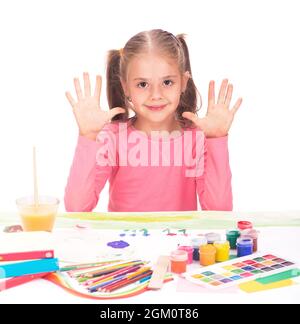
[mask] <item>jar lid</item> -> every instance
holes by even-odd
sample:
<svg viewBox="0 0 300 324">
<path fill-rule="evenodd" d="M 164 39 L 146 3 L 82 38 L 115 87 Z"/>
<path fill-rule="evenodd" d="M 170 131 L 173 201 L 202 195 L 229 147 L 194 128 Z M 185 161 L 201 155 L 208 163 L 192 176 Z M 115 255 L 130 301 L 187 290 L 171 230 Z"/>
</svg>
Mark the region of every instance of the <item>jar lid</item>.
<svg viewBox="0 0 300 324">
<path fill-rule="evenodd" d="M 193 247 L 197 247 L 197 249 L 200 245 L 204 245 L 207 244 L 207 240 L 205 236 L 204 235 L 202 236 L 196 237 L 191 239 L 191 244 Z"/>
<path fill-rule="evenodd" d="M 251 222 L 247 221 L 238 221 L 237 226 L 238 228 L 242 230 L 246 229 L 250 229 L 254 227 L 253 226 Z"/>
<path fill-rule="evenodd" d="M 176 261 L 187 261 L 188 259 L 188 253 L 186 251 L 182 250 L 176 250 L 171 252 L 171 260 Z"/>
<path fill-rule="evenodd" d="M 238 230 L 228 230 L 226 233 L 227 237 L 232 238 L 236 238 L 240 236 L 240 231 Z"/>
<path fill-rule="evenodd" d="M 217 233 L 209 233 L 205 234 L 208 244 L 209 243 L 213 243 L 213 242 L 221 240 L 221 235 Z"/>
<path fill-rule="evenodd" d="M 216 253 L 216 249 L 215 246 L 214 246 L 211 244 L 207 244 L 205 245 L 201 245 L 199 249 L 201 255 L 201 253 Z"/>
<path fill-rule="evenodd" d="M 179 246 L 178 249 L 181 250 L 188 252 L 189 252 L 193 251 L 193 247 L 191 246 Z"/>
<path fill-rule="evenodd" d="M 245 237 L 241 237 L 237 239 L 237 245 L 244 246 L 249 246 L 253 245 L 253 240 L 252 238 L 248 236 L 243 236 Z"/>
<path fill-rule="evenodd" d="M 258 233 L 258 231 L 252 228 L 253 229 L 246 229 L 241 232 L 241 236 L 249 236 L 254 239 L 256 239 L 258 236 L 259 231 Z"/>
<path fill-rule="evenodd" d="M 230 248 L 230 246 L 229 241 L 225 240 L 227 241 L 222 240 L 224 241 L 221 240 L 219 241 L 215 241 L 213 245 L 218 248 Z"/>
</svg>

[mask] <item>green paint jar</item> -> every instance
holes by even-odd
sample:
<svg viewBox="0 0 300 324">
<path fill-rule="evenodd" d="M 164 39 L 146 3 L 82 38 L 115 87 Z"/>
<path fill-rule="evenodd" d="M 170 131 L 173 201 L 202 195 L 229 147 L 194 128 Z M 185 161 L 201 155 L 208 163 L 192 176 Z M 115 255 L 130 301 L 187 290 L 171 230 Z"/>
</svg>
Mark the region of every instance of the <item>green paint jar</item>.
<svg viewBox="0 0 300 324">
<path fill-rule="evenodd" d="M 236 246 L 237 240 L 240 235 L 240 231 L 236 230 L 228 230 L 226 233 L 226 238 L 228 242 L 229 240 L 230 248 L 231 249 L 236 249 Z"/>
</svg>

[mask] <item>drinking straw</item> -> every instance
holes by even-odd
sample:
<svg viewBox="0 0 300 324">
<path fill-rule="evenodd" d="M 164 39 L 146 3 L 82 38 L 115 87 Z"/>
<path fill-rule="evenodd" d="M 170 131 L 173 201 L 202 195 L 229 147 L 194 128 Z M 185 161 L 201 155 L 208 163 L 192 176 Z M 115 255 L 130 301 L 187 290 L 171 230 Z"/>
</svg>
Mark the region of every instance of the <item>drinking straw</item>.
<svg viewBox="0 0 300 324">
<path fill-rule="evenodd" d="M 33 148 L 33 173 L 34 191 L 34 204 L 36 209 L 38 206 L 38 191 L 37 178 L 37 174 L 36 157 L 36 149 L 34 145 Z"/>
</svg>

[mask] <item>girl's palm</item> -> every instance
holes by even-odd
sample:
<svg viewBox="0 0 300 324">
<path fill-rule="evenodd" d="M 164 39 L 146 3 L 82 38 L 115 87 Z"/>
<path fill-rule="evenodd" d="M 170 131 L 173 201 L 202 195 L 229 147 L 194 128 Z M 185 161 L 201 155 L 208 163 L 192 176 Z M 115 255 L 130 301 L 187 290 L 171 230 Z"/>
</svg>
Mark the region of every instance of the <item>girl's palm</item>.
<svg viewBox="0 0 300 324">
<path fill-rule="evenodd" d="M 94 93 L 93 97 L 91 94 L 91 90 L 89 77 L 88 73 L 83 73 L 84 83 L 84 94 L 82 91 L 79 80 L 78 78 L 74 78 L 74 84 L 77 97 L 78 101 L 76 102 L 73 98 L 69 92 L 66 92 L 66 96 L 72 107 L 75 118 L 79 128 L 80 135 L 87 136 L 91 136 L 97 135 L 102 128 L 107 123 L 116 115 L 120 113 L 124 113 L 126 110 L 123 108 L 118 107 L 105 111 L 101 109 L 100 104 L 101 87 L 102 81 L 100 74 L 96 76 L 96 84 Z"/>
<path fill-rule="evenodd" d="M 190 120 L 205 133 L 206 137 L 219 137 L 227 135 L 233 121 L 235 113 L 236 113 L 242 102 L 242 98 L 239 98 L 233 107 L 229 109 L 232 96 L 233 88 L 233 84 L 228 84 L 228 80 L 226 79 L 222 81 L 221 87 L 219 93 L 217 102 L 215 102 L 215 98 L 214 81 L 211 81 L 209 85 L 208 98 L 208 108 L 206 116 L 203 118 L 199 118 L 197 115 L 190 112 L 184 112 L 182 116 Z"/>
</svg>

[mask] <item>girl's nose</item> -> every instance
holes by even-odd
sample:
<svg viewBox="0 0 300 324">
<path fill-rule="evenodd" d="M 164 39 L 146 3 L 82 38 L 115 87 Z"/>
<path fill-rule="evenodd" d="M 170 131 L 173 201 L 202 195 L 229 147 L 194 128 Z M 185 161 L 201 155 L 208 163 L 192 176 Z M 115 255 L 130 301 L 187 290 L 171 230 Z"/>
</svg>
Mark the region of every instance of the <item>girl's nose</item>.
<svg viewBox="0 0 300 324">
<path fill-rule="evenodd" d="M 161 89 L 159 85 L 158 86 L 154 86 L 152 87 L 151 96 L 151 100 L 160 100 L 162 97 Z"/>
</svg>

